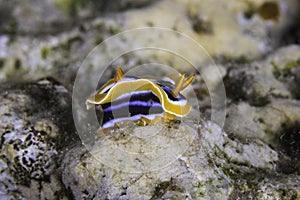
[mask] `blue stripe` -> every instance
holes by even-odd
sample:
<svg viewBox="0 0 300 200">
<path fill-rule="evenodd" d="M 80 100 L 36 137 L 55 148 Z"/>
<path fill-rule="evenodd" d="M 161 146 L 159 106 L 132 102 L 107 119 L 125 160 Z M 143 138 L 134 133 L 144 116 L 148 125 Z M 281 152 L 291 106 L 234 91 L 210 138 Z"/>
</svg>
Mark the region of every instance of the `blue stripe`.
<svg viewBox="0 0 300 200">
<path fill-rule="evenodd" d="M 110 106 L 106 108 L 102 111 L 107 112 L 109 112 L 110 111 L 119 109 L 123 107 L 135 106 L 146 107 L 161 107 L 161 104 L 156 102 L 151 102 L 147 101 L 149 102 L 140 101 L 136 100 L 138 101 L 129 101 L 125 102 L 115 105 Z"/>
</svg>

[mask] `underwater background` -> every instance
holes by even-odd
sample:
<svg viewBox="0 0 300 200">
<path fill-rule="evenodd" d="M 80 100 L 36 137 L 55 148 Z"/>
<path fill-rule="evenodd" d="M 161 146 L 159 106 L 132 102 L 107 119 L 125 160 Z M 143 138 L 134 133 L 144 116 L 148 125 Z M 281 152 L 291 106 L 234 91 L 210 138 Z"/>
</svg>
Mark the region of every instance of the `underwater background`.
<svg viewBox="0 0 300 200">
<path fill-rule="evenodd" d="M 122 0 L 118 1 L 100 0 L 0 0 L 0 199 L 202 199 L 300 199 L 300 0 Z M 191 114 L 180 122 L 176 121 L 169 124 L 155 123 L 145 126 L 134 124 L 125 125 L 118 129 L 113 129 L 104 134 L 97 133 L 97 127 L 88 122 L 83 101 L 97 88 L 113 77 L 118 64 L 130 75 L 144 75 L 163 76 L 171 72 L 195 74 L 195 80 L 183 93 L 192 106 Z M 137 66 L 142 66 L 139 70 L 131 71 Z"/>
</svg>

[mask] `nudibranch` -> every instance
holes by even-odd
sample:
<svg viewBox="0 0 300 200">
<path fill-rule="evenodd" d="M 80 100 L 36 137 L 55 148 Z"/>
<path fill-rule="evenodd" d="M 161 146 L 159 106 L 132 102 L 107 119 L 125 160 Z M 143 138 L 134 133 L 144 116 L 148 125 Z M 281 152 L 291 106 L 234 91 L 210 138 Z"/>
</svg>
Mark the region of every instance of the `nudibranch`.
<svg viewBox="0 0 300 200">
<path fill-rule="evenodd" d="M 128 120 L 141 123 L 145 125 L 150 123 L 158 118 L 162 118 L 166 121 L 176 118 L 175 116 L 181 117 L 185 116 L 190 112 L 191 106 L 185 97 L 179 92 L 185 88 L 194 80 L 194 75 L 190 75 L 187 79 L 185 74 L 181 75 L 177 74 L 172 74 L 166 77 L 159 79 L 141 77 L 125 76 L 120 66 L 118 66 L 114 77 L 109 80 L 91 96 L 86 101 L 87 110 L 97 106 L 101 106 L 103 113 L 103 117 L 101 127 L 105 129 L 116 126 L 120 122 Z"/>
</svg>

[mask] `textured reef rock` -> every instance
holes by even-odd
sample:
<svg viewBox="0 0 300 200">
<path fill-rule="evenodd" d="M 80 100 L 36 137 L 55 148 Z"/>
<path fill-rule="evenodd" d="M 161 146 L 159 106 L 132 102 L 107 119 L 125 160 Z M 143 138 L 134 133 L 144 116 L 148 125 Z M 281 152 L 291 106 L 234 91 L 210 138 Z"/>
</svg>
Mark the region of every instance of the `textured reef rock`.
<svg viewBox="0 0 300 200">
<path fill-rule="evenodd" d="M 170 198 L 187 199 L 224 199 L 233 193 L 235 181 L 248 173 L 263 172 L 274 173 L 274 166 L 278 159 L 278 154 L 267 145 L 257 140 L 250 141 L 246 143 L 230 139 L 218 126 L 208 122 L 198 126 L 189 126 L 188 130 L 184 128 L 166 128 L 159 124 L 136 128 L 132 130 L 125 129 L 113 132 L 104 139 L 100 139 L 90 151 L 81 146 L 75 147 L 67 153 L 63 161 L 63 181 L 66 187 L 71 189 L 75 199 L 166 199 Z M 164 150 L 159 157 L 151 157 L 152 151 L 160 152 L 156 149 L 152 149 L 148 142 L 154 138 L 158 146 Z M 163 130 L 164 138 L 158 135 L 152 136 L 156 130 Z M 135 132 L 142 134 L 149 137 L 136 137 Z M 178 144 L 183 141 L 188 144 L 187 148 Z M 125 149 L 121 152 L 112 149 Z M 134 154 L 132 160 L 129 154 Z M 184 136 L 179 140 L 179 135 Z M 186 136 L 190 134 L 190 138 Z M 129 156 L 121 156 L 125 154 Z M 155 167 L 159 167 L 152 171 Z"/>
<path fill-rule="evenodd" d="M 70 150 L 63 159 L 62 170 L 62 179 L 66 188 L 70 188 L 74 199 L 90 198 L 107 199 L 160 199 L 165 198 L 208 199 L 226 199 L 249 198 L 267 199 L 271 198 L 290 199 L 299 199 L 300 186 L 299 169 L 299 147 L 300 113 L 298 74 L 299 68 L 300 48 L 296 44 L 280 49 L 264 59 L 251 63 L 239 63 L 234 66 L 224 66 L 225 74 L 224 81 L 228 97 L 228 110 L 225 127 L 225 132 L 218 126 L 208 121 L 196 122 L 188 126 L 189 130 L 173 127 L 165 128 L 158 124 L 141 127 L 135 126 L 113 131 L 97 140 L 93 147 L 87 151 L 84 146 L 79 145 Z M 148 153 L 161 148 L 166 151 L 155 157 Z M 153 135 L 156 130 L 163 130 L 164 137 Z M 154 145 L 155 143 L 159 148 L 148 146 L 150 137 Z M 187 143 L 170 143 L 177 139 Z M 177 151 L 182 147 L 181 151 Z"/>
<path fill-rule="evenodd" d="M 210 199 L 300 199 L 300 135 L 300 51 L 299 0 L 230 0 L 226 1 L 212 0 L 195 1 L 191 0 L 124 0 L 118 1 L 100 0 L 55 0 L 39 1 L 35 0 L 19 1 L 0 0 L 0 192 L 0 199 Z M 124 66 L 124 72 L 132 67 L 151 62 L 168 65 L 181 72 L 193 73 L 194 69 L 186 62 L 182 62 L 180 55 L 206 70 L 210 70 L 210 56 L 219 64 L 225 85 L 228 105 L 226 122 L 223 130 L 217 125 L 206 119 L 186 124 L 175 123 L 167 127 L 160 124 L 145 126 L 126 126 L 122 129 L 111 131 L 97 139 L 92 147 L 87 150 L 76 136 L 72 116 L 70 95 L 77 72 L 83 61 L 87 61 L 86 76 L 82 77 L 82 90 L 90 87 L 85 81 L 99 78 L 97 73 L 106 62 L 113 61 L 101 77 L 112 77 L 116 65 Z M 130 34 L 107 43 L 89 59 L 85 59 L 94 47 L 120 32 L 144 26 L 165 28 L 176 31 L 174 36 L 167 31 L 162 34 L 151 34 L 139 35 Z M 200 99 L 200 109 L 209 115 L 211 99 L 201 74 L 196 74 L 197 81 L 193 85 L 198 98 L 188 98 L 195 103 Z M 177 52 L 180 56 L 158 50 L 129 52 L 114 60 L 118 52 L 130 48 L 155 46 L 162 45 L 166 49 Z M 208 54 L 195 50 L 194 46 L 184 42 L 178 32 L 184 33 L 204 47 Z M 153 71 L 158 74 L 163 74 L 160 65 L 143 72 L 144 76 Z M 62 84 L 43 77 L 53 77 Z"/>
<path fill-rule="evenodd" d="M 2 0 L 4 1 L 0 1 L 0 11 L 1 15 L 0 24 L 0 31 L 3 32 L 13 34 L 37 35 L 44 34 L 57 34 L 57 33 L 70 30 L 74 25 L 78 25 L 83 22 L 100 15 L 100 16 L 108 12 L 118 11 L 130 8 L 142 7 L 152 3 L 155 1 L 143 0 L 138 1 L 134 0 L 123 0 L 115 2 L 104 0 L 99 1 L 95 0 L 59 0 L 37 1 L 36 0 L 18 1 L 15 0 L 9 1 Z"/>
<path fill-rule="evenodd" d="M 300 47 L 295 45 L 291 45 L 280 49 L 263 60 L 259 62 L 249 63 L 243 66 L 229 67 L 227 77 L 224 78 L 227 94 L 233 103 L 228 108 L 227 123 L 225 126 L 226 131 L 237 136 L 241 134 L 242 137 L 260 137 L 274 146 L 278 146 L 278 139 L 285 129 L 294 125 L 300 120 L 300 108 L 299 93 Z"/>
<path fill-rule="evenodd" d="M 212 56 L 221 55 L 233 59 L 243 57 L 250 59 L 256 58 L 272 49 L 276 43 L 275 38 L 280 36 L 283 32 L 296 18 L 300 2 L 292 0 L 284 1 L 254 0 L 246 1 L 232 0 L 221 2 L 217 0 L 210 1 L 168 0 L 158 2 L 155 6 L 142 10 L 128 11 L 125 15 L 128 20 L 128 27 L 133 28 L 149 25 L 173 29 L 178 31 L 182 31 L 190 36 L 200 43 L 208 52 Z M 169 47 L 174 47 L 170 43 Z M 198 55 L 198 59 L 202 55 Z"/>
<path fill-rule="evenodd" d="M 53 199 L 67 196 L 63 186 L 60 182 L 59 173 L 56 168 L 58 167 L 66 145 L 73 141 L 76 137 L 71 134 L 75 132 L 71 115 L 70 96 L 66 89 L 62 86 L 50 79 L 42 79 L 35 83 L 15 84 L 5 84 L 1 85 L 0 99 L 1 103 L 0 114 L 0 132 L 1 136 L 0 157 L 0 169 L 1 167 L 0 183 L 1 199 Z"/>
<path fill-rule="evenodd" d="M 287 199 L 294 198 L 299 198 L 299 188 L 300 180 L 299 175 L 284 175 L 287 174 L 299 174 L 300 164 L 299 144 L 300 118 L 300 108 L 299 93 L 300 47 L 296 45 L 291 45 L 280 49 L 259 62 L 229 67 L 227 77 L 224 78 L 227 90 L 227 94 L 231 102 L 228 108 L 225 130 L 228 134 L 246 141 L 252 138 L 259 138 L 273 147 L 280 155 L 276 168 L 279 173 L 274 177 L 266 179 L 261 179 L 262 182 L 257 190 L 259 190 L 258 197 L 265 198 L 267 193 L 274 198 L 280 198 Z M 287 190 L 286 185 L 291 186 L 290 190 Z M 249 188 L 245 190 L 252 191 Z"/>
<path fill-rule="evenodd" d="M 106 39 L 120 32 L 140 27 L 146 27 L 156 26 L 181 32 L 186 34 L 203 46 L 210 56 L 237 59 L 243 58 L 249 60 L 255 59 L 269 52 L 281 42 L 277 40 L 285 35 L 285 31 L 296 19 L 299 4 L 298 0 L 258 1 L 245 1 L 233 0 L 220 2 L 216 0 L 210 1 L 167 0 L 161 1 L 141 1 L 127 0 L 110 3 L 110 1 L 93 1 L 70 0 L 33 3 L 34 1 L 25 1 L 19 4 L 8 1 L 2 1 L 4 12 L 0 12 L 3 15 L 14 15 L 0 23 L 4 34 L 0 35 L 0 81 L 22 76 L 23 80 L 42 77 L 46 75 L 54 76 L 68 87 L 75 77 L 75 73 L 86 56 L 94 47 Z M 195 51 L 191 45 L 184 47 L 178 43 L 180 37 L 172 41 L 167 33 L 159 35 L 150 41 L 136 38 L 143 38 L 143 36 L 125 37 L 120 41 L 111 42 L 109 47 L 105 48 L 105 53 L 100 51 L 98 61 L 104 60 L 113 55 L 115 49 L 121 49 L 125 46 L 137 46 L 141 45 L 152 46 L 163 43 L 166 49 L 180 52 L 184 57 L 188 57 L 199 66 L 207 61 L 207 55 L 202 52 Z M 157 62 L 170 65 L 182 72 L 192 70 L 188 63 L 183 63 L 172 54 L 155 51 L 137 54 L 144 51 L 138 51 L 128 55 L 124 55 L 115 63 L 124 66 L 134 66 L 147 62 Z M 14 29 L 9 32 L 5 29 Z"/>
</svg>

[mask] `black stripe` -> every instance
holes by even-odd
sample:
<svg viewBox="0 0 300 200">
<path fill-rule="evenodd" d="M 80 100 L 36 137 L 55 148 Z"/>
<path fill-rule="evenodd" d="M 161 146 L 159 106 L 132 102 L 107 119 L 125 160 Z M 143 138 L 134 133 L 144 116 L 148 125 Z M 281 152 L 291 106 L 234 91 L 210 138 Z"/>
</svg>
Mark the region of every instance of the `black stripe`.
<svg viewBox="0 0 300 200">
<path fill-rule="evenodd" d="M 167 95 L 169 100 L 170 99 L 172 101 L 178 101 L 187 99 L 183 96 L 183 95 L 179 93 L 177 97 L 174 97 L 171 92 L 171 88 L 167 86 L 163 85 L 159 85 L 165 92 Z"/>
<path fill-rule="evenodd" d="M 150 91 L 145 93 L 145 90 L 143 93 L 139 92 L 134 93 L 130 96 L 124 98 L 118 99 L 112 102 L 104 104 L 101 105 L 102 109 L 103 117 L 102 125 L 113 119 L 119 118 L 130 117 L 140 114 L 145 115 L 145 116 L 151 114 L 159 114 L 163 112 L 163 109 L 158 98 L 154 93 Z M 120 106 L 122 107 L 115 109 L 111 109 L 114 107 L 112 106 L 120 105 L 125 103 L 127 102 L 131 105 L 127 106 L 129 105 Z M 147 104 L 146 106 L 144 105 L 143 106 L 140 104 Z M 154 104 L 155 106 L 152 105 Z M 108 110 L 106 111 L 103 110 Z"/>
</svg>

